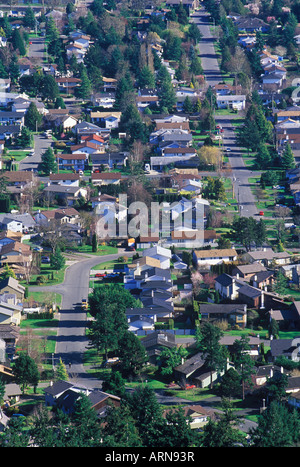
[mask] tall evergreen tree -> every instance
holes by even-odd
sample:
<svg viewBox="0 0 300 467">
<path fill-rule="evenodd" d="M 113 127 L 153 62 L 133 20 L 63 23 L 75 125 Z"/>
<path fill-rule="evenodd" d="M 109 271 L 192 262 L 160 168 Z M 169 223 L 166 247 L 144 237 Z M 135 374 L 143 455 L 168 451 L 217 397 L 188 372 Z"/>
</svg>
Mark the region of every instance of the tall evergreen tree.
<svg viewBox="0 0 300 467">
<path fill-rule="evenodd" d="M 287 143 L 285 148 L 281 156 L 281 162 L 284 169 L 291 169 L 295 167 L 295 160 L 293 152 L 291 148 L 290 143 Z"/>
<path fill-rule="evenodd" d="M 42 154 L 41 159 L 41 169 L 46 175 L 50 175 L 50 173 L 56 173 L 57 169 L 57 164 L 55 158 L 54 152 L 53 151 L 50 147 Z"/>
<path fill-rule="evenodd" d="M 25 125 L 30 129 L 28 130 L 34 131 L 38 130 L 38 129 L 42 122 L 42 116 L 40 112 L 39 112 L 35 103 L 31 102 L 27 111 L 25 115 L 24 121 Z"/>
<path fill-rule="evenodd" d="M 19 54 L 22 56 L 26 55 L 26 49 L 24 41 L 18 28 L 16 28 L 13 30 L 12 37 L 12 44 L 15 51 L 19 51 Z"/>
</svg>

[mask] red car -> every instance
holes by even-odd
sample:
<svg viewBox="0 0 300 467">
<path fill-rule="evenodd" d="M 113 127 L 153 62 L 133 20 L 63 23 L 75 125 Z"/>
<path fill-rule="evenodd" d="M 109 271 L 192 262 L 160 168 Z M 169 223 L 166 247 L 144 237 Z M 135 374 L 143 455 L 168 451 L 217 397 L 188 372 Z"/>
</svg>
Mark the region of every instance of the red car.
<svg viewBox="0 0 300 467">
<path fill-rule="evenodd" d="M 107 275 L 104 273 L 96 273 L 95 276 L 97 278 L 101 277 L 105 277 Z"/>
<path fill-rule="evenodd" d="M 186 385 L 185 388 L 186 390 L 191 389 L 197 388 L 196 387 L 195 385 Z"/>
</svg>

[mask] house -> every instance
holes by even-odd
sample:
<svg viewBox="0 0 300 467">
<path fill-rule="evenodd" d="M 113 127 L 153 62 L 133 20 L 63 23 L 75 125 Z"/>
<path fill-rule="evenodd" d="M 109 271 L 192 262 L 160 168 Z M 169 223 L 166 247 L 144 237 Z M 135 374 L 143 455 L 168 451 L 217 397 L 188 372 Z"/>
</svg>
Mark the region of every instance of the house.
<svg viewBox="0 0 300 467">
<path fill-rule="evenodd" d="M 212 249 L 208 250 L 193 250 L 193 260 L 194 264 L 198 267 L 205 266 L 209 266 L 219 264 L 232 262 L 237 260 L 237 253 L 235 249 Z"/>
<path fill-rule="evenodd" d="M 131 322 L 132 318 L 139 317 L 139 320 L 142 320 L 146 318 L 150 318 L 153 323 L 167 321 L 171 318 L 173 318 L 173 311 L 167 308 L 160 306 L 148 307 L 144 307 L 140 308 L 130 308 L 126 309 L 126 316 L 129 324 Z"/>
<path fill-rule="evenodd" d="M 55 80 L 58 86 L 58 87 L 61 92 L 65 91 L 67 93 L 65 94 L 70 94 L 74 93 L 75 89 L 80 85 L 81 81 L 81 79 L 73 77 L 56 77 Z"/>
<path fill-rule="evenodd" d="M 87 161 L 87 155 L 82 153 L 66 154 L 61 153 L 56 155 L 59 170 L 74 170 L 75 172 L 84 171 Z"/>
<path fill-rule="evenodd" d="M 20 285 L 18 281 L 12 277 L 8 277 L 0 282 L 0 294 L 14 294 L 19 302 L 23 302 L 25 294 L 25 287 L 21 285 Z"/>
<path fill-rule="evenodd" d="M 180 155 L 160 156 L 150 156 L 150 162 L 151 170 L 162 171 L 166 167 L 174 168 L 175 167 L 179 168 L 184 167 L 189 168 L 198 167 L 199 163 L 199 159 L 197 155 L 193 153 L 193 150 L 189 150 L 187 156 L 186 154 L 184 158 Z"/>
<path fill-rule="evenodd" d="M 267 290 L 267 288 L 273 285 L 275 279 L 274 278 L 274 271 L 262 271 L 257 273 L 250 277 L 250 281 L 249 282 L 251 286 L 255 287 L 260 289 Z"/>
<path fill-rule="evenodd" d="M 50 185 L 62 185 L 66 186 L 79 187 L 80 177 L 81 176 L 77 173 L 59 173 L 55 174 L 50 174 L 49 177 Z"/>
<path fill-rule="evenodd" d="M 212 370 L 206 365 L 201 353 L 196 353 L 195 355 L 188 359 L 182 364 L 178 366 L 174 369 L 174 379 L 179 382 L 180 385 L 184 387 L 189 384 L 193 384 L 199 387 L 203 388 L 208 387 L 211 383 L 211 378 L 213 382 L 218 382 L 224 371 L 219 372 Z M 229 368 L 229 364 L 227 364 L 227 369 Z"/>
<path fill-rule="evenodd" d="M 82 199 L 87 200 L 88 198 L 88 191 L 85 187 L 81 187 L 73 186 L 62 184 L 50 184 L 52 185 L 45 186 L 43 190 L 43 194 L 47 200 L 55 200 L 58 204 L 62 203 L 63 206 L 72 206 L 76 200 Z"/>
<path fill-rule="evenodd" d="M 60 224 L 64 224 L 66 223 L 71 224 L 75 224 L 80 225 L 80 213 L 75 209 L 71 207 L 66 208 L 61 208 L 53 210 L 45 211 L 38 211 L 35 215 L 35 220 L 38 225 L 42 225 L 47 226 L 54 222 L 58 222 Z"/>
<path fill-rule="evenodd" d="M 175 7 L 180 5 L 181 4 L 185 7 L 187 7 L 189 11 L 190 10 L 194 10 L 199 7 L 200 2 L 198 1 L 200 0 L 167 0 L 166 5 L 166 7 Z"/>
<path fill-rule="evenodd" d="M 292 255 L 286 252 L 275 252 L 271 249 L 263 249 L 265 250 L 250 251 L 244 254 L 242 257 L 246 262 L 251 264 L 255 262 L 258 262 L 266 267 L 269 267 L 273 265 L 286 265 L 291 263 L 292 259 Z"/>
<path fill-rule="evenodd" d="M 160 267 L 163 269 L 169 269 L 170 267 L 170 262 L 172 254 L 171 255 L 171 250 L 164 248 L 160 246 L 156 245 L 143 251 L 142 255 L 144 257 L 148 256 L 152 258 L 157 259 L 160 261 Z"/>
<path fill-rule="evenodd" d="M 14 264 L 29 265 L 32 259 L 32 253 L 29 245 L 23 243 L 17 242 L 10 243 L 3 246 L 0 251 L 0 257 L 1 265 L 7 264 L 11 266 Z"/>
<path fill-rule="evenodd" d="M 169 157 L 174 156 L 182 158 L 188 157 L 189 159 L 196 156 L 197 154 L 196 150 L 194 148 L 188 147 L 160 147 L 159 150 L 161 155 Z"/>
<path fill-rule="evenodd" d="M 146 108 L 151 107 L 149 108 L 157 107 L 159 103 L 159 99 L 157 95 L 151 95 L 147 94 L 149 95 L 139 95 L 135 97 L 137 107 L 140 111 L 144 111 Z"/>
<path fill-rule="evenodd" d="M 240 327 L 245 328 L 247 324 L 247 304 L 203 304 L 201 303 L 199 307 L 199 315 L 202 322 L 204 321 L 217 322 L 225 320 L 228 324 L 232 325 L 236 325 Z"/>
<path fill-rule="evenodd" d="M 106 92 L 115 92 L 117 85 L 117 79 L 114 78 L 102 77 L 103 85 L 103 91 Z"/>
<path fill-rule="evenodd" d="M 214 420 L 216 417 L 214 411 L 210 409 L 202 407 L 201 405 L 189 405 L 182 407 L 184 414 L 189 425 L 191 429 L 200 430 L 210 421 L 208 420 Z M 163 412 L 163 417 L 166 418 L 168 414 L 172 414 L 176 409 L 165 409 Z"/>
<path fill-rule="evenodd" d="M 241 85 L 233 85 L 226 83 L 220 83 L 216 84 L 212 87 L 214 91 L 217 96 L 221 96 L 228 95 L 237 94 L 237 90 L 241 94 L 242 89 Z"/>
<path fill-rule="evenodd" d="M 292 119 L 294 121 L 300 121 L 300 107 L 299 107 L 295 105 L 283 110 L 279 109 L 274 110 L 273 114 L 276 115 L 277 121 L 278 123 L 284 121 L 288 119 Z"/>
<path fill-rule="evenodd" d="M 288 403 L 289 405 L 298 409 L 300 408 L 300 389 L 299 391 L 290 393 L 288 399 Z"/>
<path fill-rule="evenodd" d="M 22 171 L 18 170 L 19 171 L 5 171 L 1 176 L 7 183 L 7 191 L 11 193 L 16 194 L 14 193 L 20 194 L 25 187 L 32 187 L 32 186 L 34 182 L 34 176 L 33 172 L 26 171 Z"/>
<path fill-rule="evenodd" d="M 21 127 L 23 127 L 19 124 L 14 124 L 10 125 L 0 125 L 0 139 L 2 140 L 6 140 L 12 138 L 12 139 L 20 135 L 21 133 Z"/>
<path fill-rule="evenodd" d="M 0 111 L 0 125 L 19 125 L 23 128 L 24 122 L 25 112 L 5 111 Z"/>
<path fill-rule="evenodd" d="M 90 135 L 81 135 L 81 143 L 87 142 L 92 143 L 99 146 L 103 146 L 105 143 L 104 138 L 96 134 L 92 134 Z"/>
<path fill-rule="evenodd" d="M 119 184 L 122 178 L 121 174 L 117 172 L 104 172 L 100 173 L 92 173 L 91 176 L 91 181 L 93 185 L 98 185 Z"/>
<path fill-rule="evenodd" d="M 82 121 L 76 125 L 72 128 L 72 132 L 79 136 L 80 137 L 83 135 L 88 135 L 93 134 L 100 135 L 103 130 L 97 125 L 90 123 L 91 122 Z M 1 126 L 0 129 L 1 131 Z"/>
<path fill-rule="evenodd" d="M 44 389 L 46 406 L 56 407 L 61 409 L 65 413 L 72 413 L 76 401 L 80 396 L 81 394 L 85 394 L 90 399 L 91 405 L 97 413 L 99 418 L 102 418 L 105 414 L 107 407 L 111 404 L 117 407 L 120 405 L 120 398 L 116 396 L 103 392 L 97 389 L 91 390 L 83 386 L 70 383 L 70 382 L 60 380 L 52 384 Z"/>
<path fill-rule="evenodd" d="M 101 127 L 108 129 L 113 129 L 118 128 L 120 121 L 122 113 L 120 112 L 104 112 L 94 111 L 96 112 L 91 111 L 90 115 L 92 123 L 96 123 L 100 124 Z"/>
<path fill-rule="evenodd" d="M 19 326 L 21 322 L 21 316 L 23 307 L 22 306 L 11 303 L 9 303 L 3 300 L 0 300 L 0 324 L 1 326 L 6 325 L 10 325 Z M 1 331 L 0 334 L 1 336 Z"/>
<path fill-rule="evenodd" d="M 175 246 L 179 248 L 183 248 L 192 249 L 207 246 L 215 247 L 218 245 L 217 242 L 218 236 L 214 230 L 206 230 L 200 231 L 196 229 L 180 229 L 171 231 L 171 236 L 167 238 L 162 240 L 162 246 L 171 248 L 169 247 Z"/>
<path fill-rule="evenodd" d="M 255 17 L 243 17 L 243 16 L 239 18 L 234 22 L 238 30 L 241 31 L 251 32 L 251 33 L 259 31 L 263 32 L 267 32 L 269 28 L 269 25 L 259 18 Z"/>
<path fill-rule="evenodd" d="M 162 129 L 151 133 L 149 139 L 150 144 L 158 145 L 160 149 L 167 147 L 188 147 L 192 146 L 193 139 L 192 134 L 185 130 L 180 130 Z"/>
<path fill-rule="evenodd" d="M 34 218 L 28 213 L 21 214 L 15 213 L 17 214 L 11 213 L 6 213 L 4 214 L 0 214 L 0 228 L 5 231 L 9 231 L 11 236 L 15 240 L 21 240 L 22 236 L 21 234 L 29 233 L 34 231 L 36 224 Z M 6 243 L 11 243 L 6 240 L 5 244 Z"/>
<path fill-rule="evenodd" d="M 229 108 L 237 110 L 243 110 L 245 109 L 246 101 L 246 96 L 244 95 L 222 95 L 218 96 L 217 94 L 216 99 L 216 103 L 218 108 L 220 109 L 225 108 Z"/>
<path fill-rule="evenodd" d="M 61 128 L 63 132 L 69 132 L 73 127 L 77 125 L 78 121 L 78 119 L 73 115 L 67 115 L 54 114 L 50 115 L 46 115 L 45 120 L 45 126 L 49 128 L 54 128 L 52 127 Z"/>
<path fill-rule="evenodd" d="M 169 121 L 165 119 L 156 119 L 155 121 L 154 119 L 155 125 L 155 131 L 162 130 L 183 130 L 190 131 L 190 125 L 189 120 L 177 121 Z"/>
<path fill-rule="evenodd" d="M 294 361 L 299 361 L 300 356 L 299 339 L 297 338 L 293 338 L 289 339 L 274 339 L 270 340 L 270 356 L 272 361 L 275 362 L 278 357 L 284 357 L 289 360 Z"/>
<path fill-rule="evenodd" d="M 175 339 L 175 334 L 166 331 L 161 330 L 155 331 L 147 334 L 144 338 L 141 339 L 141 344 L 145 347 L 150 363 L 156 364 L 158 358 L 161 353 L 162 349 L 167 348 L 176 348 L 177 346 Z"/>
<path fill-rule="evenodd" d="M 284 149 L 285 144 L 289 143 L 292 149 L 300 149 L 300 121 L 296 121 L 291 119 L 287 119 L 282 121 L 275 125 L 275 134 L 277 146 L 279 150 L 283 148 Z"/>
<path fill-rule="evenodd" d="M 105 151 L 104 143 L 94 143 L 89 141 L 85 141 L 81 143 L 76 145 L 72 145 L 70 148 L 72 154 L 86 154 L 86 156 L 97 153 L 104 153 Z"/>
<path fill-rule="evenodd" d="M 98 153 L 90 154 L 89 158 L 92 165 L 92 171 L 100 170 L 108 168 L 108 169 L 119 168 L 124 168 L 128 160 L 128 154 L 125 152 L 108 152 L 110 153 L 104 152 L 106 153 Z"/>
<path fill-rule="evenodd" d="M 226 299 L 235 300 L 238 298 L 238 288 L 239 288 L 236 283 L 236 279 L 233 277 L 225 273 L 222 274 L 215 278 L 215 289 L 219 294 L 219 295 L 222 299 Z"/>
<path fill-rule="evenodd" d="M 93 93 L 91 97 L 91 102 L 92 102 L 94 106 L 98 106 L 103 108 L 108 109 L 113 107 L 115 103 L 115 93 Z"/>
<path fill-rule="evenodd" d="M 259 366 L 256 368 L 256 372 L 251 376 L 253 382 L 256 387 L 259 387 L 265 385 L 269 379 L 280 375 L 283 374 L 289 375 L 289 373 L 282 368 L 284 367 L 278 367 L 280 366 L 270 364 L 270 365 Z"/>
<path fill-rule="evenodd" d="M 275 72 L 265 73 L 262 77 L 262 82 L 264 87 L 274 87 L 279 88 L 283 86 L 284 78 L 281 73 L 277 73 L 275 70 Z"/>
<path fill-rule="evenodd" d="M 5 342 L 5 353 L 10 359 L 15 354 L 16 346 L 20 336 L 20 328 L 13 323 L 6 324 L 0 323 L 0 340 Z"/>
<path fill-rule="evenodd" d="M 265 272 L 267 271 L 264 265 L 263 264 L 254 262 L 254 263 L 242 265 L 238 265 L 234 267 L 232 271 L 232 275 L 237 277 L 237 279 L 241 278 L 245 281 L 250 281 L 250 280 L 252 276 L 261 272 Z"/>
<path fill-rule="evenodd" d="M 255 359 L 259 356 L 260 352 L 260 347 L 261 341 L 259 337 L 257 336 L 247 336 L 249 340 L 248 339 L 249 350 L 245 351 L 248 355 Z M 220 339 L 219 344 L 227 348 L 230 354 L 234 353 L 234 348 L 235 342 L 240 340 L 242 336 L 237 336 L 223 335 Z"/>
</svg>

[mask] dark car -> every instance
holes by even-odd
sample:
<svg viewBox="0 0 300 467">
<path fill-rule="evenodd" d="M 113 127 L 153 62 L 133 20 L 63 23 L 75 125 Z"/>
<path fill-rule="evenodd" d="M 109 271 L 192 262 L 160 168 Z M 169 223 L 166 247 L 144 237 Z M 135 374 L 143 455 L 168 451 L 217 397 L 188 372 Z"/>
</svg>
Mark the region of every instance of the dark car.
<svg viewBox="0 0 300 467">
<path fill-rule="evenodd" d="M 44 263 L 50 263 L 50 258 L 47 256 L 42 256 L 41 258 L 41 262 Z"/>
</svg>

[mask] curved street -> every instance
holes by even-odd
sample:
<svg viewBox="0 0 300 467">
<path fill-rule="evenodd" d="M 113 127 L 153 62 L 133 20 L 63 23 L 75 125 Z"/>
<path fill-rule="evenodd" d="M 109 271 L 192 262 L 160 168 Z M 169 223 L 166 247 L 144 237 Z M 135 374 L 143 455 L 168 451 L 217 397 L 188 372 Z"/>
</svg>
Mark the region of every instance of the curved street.
<svg viewBox="0 0 300 467">
<path fill-rule="evenodd" d="M 54 357 L 56 363 L 60 357 L 67 367 L 71 362 L 71 368 L 69 369 L 70 379 L 91 388 L 100 387 L 102 383 L 88 374 L 83 363 L 83 355 L 88 344 L 88 340 L 85 335 L 87 318 L 85 312 L 81 310 L 81 300 L 88 297 L 90 269 L 100 263 L 116 259 L 125 252 L 121 250 L 116 254 L 102 256 L 79 254 L 79 260 L 67 267 L 64 282 L 58 285 L 46 286 L 31 286 L 28 291 L 51 292 L 61 294 L 62 298 L 61 309 L 59 315 L 59 319 L 58 330 L 56 340 L 56 349 Z M 126 252 L 127 257 L 131 254 Z"/>
</svg>

